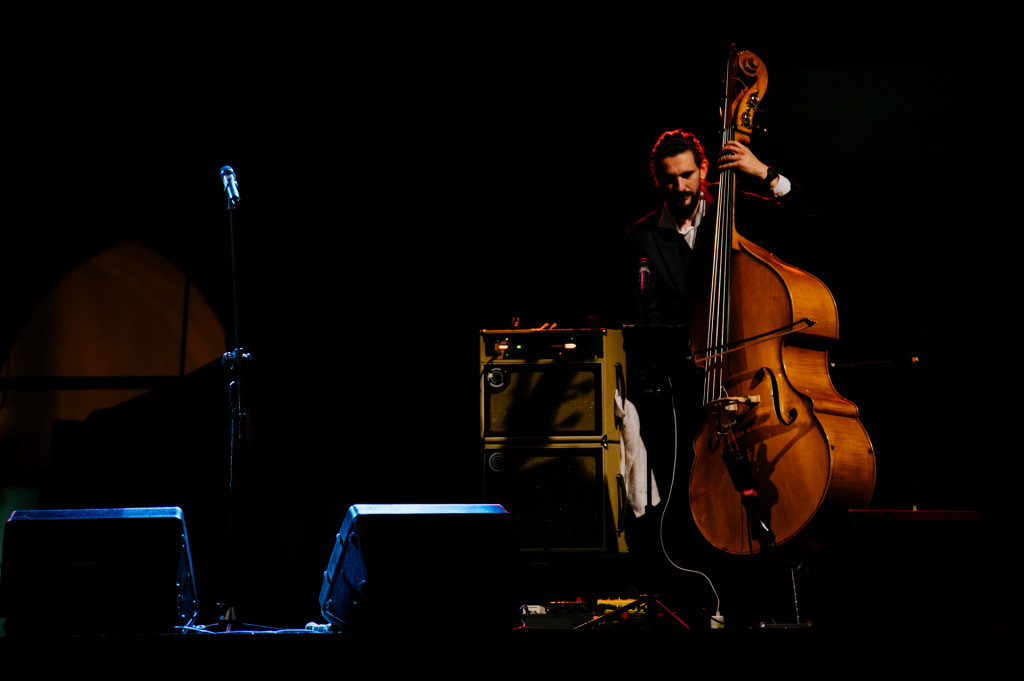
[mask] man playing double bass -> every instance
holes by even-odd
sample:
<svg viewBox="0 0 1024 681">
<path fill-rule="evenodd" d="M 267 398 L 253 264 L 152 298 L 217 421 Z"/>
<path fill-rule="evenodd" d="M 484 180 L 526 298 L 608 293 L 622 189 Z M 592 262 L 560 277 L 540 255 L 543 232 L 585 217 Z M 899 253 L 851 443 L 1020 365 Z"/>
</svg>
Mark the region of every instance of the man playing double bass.
<svg viewBox="0 0 1024 681">
<path fill-rule="evenodd" d="M 674 130 L 661 134 L 651 153 L 650 170 L 665 201 L 662 206 L 639 221 L 627 231 L 634 273 L 638 271 L 639 258 L 647 258 L 650 275 L 641 291 L 638 277 L 632 316 L 638 324 L 689 325 L 695 298 L 703 293 L 710 265 L 710 242 L 714 219 L 714 196 L 707 181 L 709 163 L 701 143 L 692 133 Z M 718 157 L 718 170 L 733 169 L 748 178 L 756 191 L 741 195 L 741 210 L 749 209 L 759 214 L 752 216 L 751 228 L 758 231 L 770 229 L 769 223 L 778 221 L 770 213 L 780 205 L 798 204 L 796 210 L 805 214 L 812 212 L 802 191 L 773 168 L 763 163 L 743 143 L 732 141 L 725 144 Z M 711 227 L 700 228 L 707 221 Z"/>
<path fill-rule="evenodd" d="M 695 305 L 706 293 L 710 280 L 717 186 L 708 183 L 709 161 L 700 141 L 690 131 L 674 130 L 662 133 L 651 152 L 650 170 L 664 200 L 663 205 L 627 229 L 627 274 L 632 282 L 632 298 L 624 330 L 630 380 L 630 398 L 637 407 L 648 456 L 660 494 L 664 499 L 675 462 L 678 499 L 685 499 L 686 482 L 693 457 L 692 439 L 705 419 L 700 397 L 700 380 L 690 352 L 689 326 Z M 798 215 L 800 224 L 811 224 L 816 210 L 800 188 L 756 157 L 746 145 L 732 140 L 724 145 L 717 158 L 718 170 L 734 169 L 745 184 L 737 197 L 737 222 L 746 236 L 771 242 L 770 233 L 781 230 L 780 219 Z M 633 533 L 639 552 L 657 552 L 653 518 L 647 519 L 648 528 Z M 693 527 L 692 532 L 672 533 L 682 552 L 708 549 Z M 679 519 L 689 514 L 685 503 L 679 503 L 672 516 Z"/>
</svg>

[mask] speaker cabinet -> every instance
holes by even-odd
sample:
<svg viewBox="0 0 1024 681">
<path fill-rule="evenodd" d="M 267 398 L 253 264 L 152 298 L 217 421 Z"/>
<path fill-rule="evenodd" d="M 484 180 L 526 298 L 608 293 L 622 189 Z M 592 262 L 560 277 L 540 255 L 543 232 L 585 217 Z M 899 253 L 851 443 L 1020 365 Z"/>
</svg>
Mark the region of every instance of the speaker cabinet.
<svg viewBox="0 0 1024 681">
<path fill-rule="evenodd" d="M 515 538 L 510 516 L 501 506 L 452 504 L 432 505 L 356 505 L 348 509 L 329 561 L 320 592 L 321 611 L 334 630 L 351 631 L 407 629 L 429 631 L 441 627 L 468 630 L 509 630 L 519 622 L 519 603 L 514 588 Z"/>
<path fill-rule="evenodd" d="M 14 511 L 5 525 L 3 567 L 0 576 L 0 597 L 8 635 L 171 633 L 178 627 L 194 624 L 198 610 L 190 551 L 181 508 L 141 508 Z"/>
<path fill-rule="evenodd" d="M 525 551 L 551 550 L 601 552 L 621 552 L 627 549 L 619 524 L 623 497 L 619 480 L 620 458 L 619 428 L 614 413 L 614 395 L 617 387 L 625 393 L 625 358 L 620 331 L 588 328 L 579 330 L 482 331 L 480 336 L 482 469 L 483 498 L 486 502 L 502 504 L 515 519 L 518 547 Z"/>
<path fill-rule="evenodd" d="M 621 509 L 612 506 L 613 501 L 622 498 L 617 483 L 618 465 L 618 445 L 559 443 L 533 445 L 489 445 L 484 447 L 484 496 L 489 502 L 502 504 L 514 517 L 518 545 L 521 550 L 624 551 L 625 545 L 616 525 Z"/>
</svg>

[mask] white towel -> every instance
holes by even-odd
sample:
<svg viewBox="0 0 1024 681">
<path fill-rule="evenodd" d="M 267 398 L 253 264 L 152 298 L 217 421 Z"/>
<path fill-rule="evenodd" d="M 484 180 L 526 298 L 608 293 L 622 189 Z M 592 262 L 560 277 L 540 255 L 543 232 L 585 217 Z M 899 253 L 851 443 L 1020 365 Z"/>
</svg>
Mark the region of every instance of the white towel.
<svg viewBox="0 0 1024 681">
<path fill-rule="evenodd" d="M 635 407 L 629 400 L 623 400 L 617 389 L 614 396 L 616 416 L 622 421 L 622 429 L 620 435 L 621 444 L 620 471 L 625 484 L 627 497 L 636 517 L 643 517 L 647 501 L 647 452 L 641 437 L 639 417 Z M 654 507 L 660 503 L 660 496 L 652 473 L 651 503 Z"/>
</svg>

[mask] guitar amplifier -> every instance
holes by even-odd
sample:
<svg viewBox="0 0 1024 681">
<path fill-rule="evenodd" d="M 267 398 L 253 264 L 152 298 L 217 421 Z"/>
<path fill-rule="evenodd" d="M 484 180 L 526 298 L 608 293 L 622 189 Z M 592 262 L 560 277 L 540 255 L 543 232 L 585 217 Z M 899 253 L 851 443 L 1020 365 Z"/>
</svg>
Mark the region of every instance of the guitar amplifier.
<svg viewBox="0 0 1024 681">
<path fill-rule="evenodd" d="M 600 439 L 616 432 L 614 417 L 614 392 L 618 385 L 624 390 L 625 362 L 621 332 L 616 330 L 588 330 L 481 331 L 480 359 L 482 368 L 481 436 L 490 439 Z"/>
<path fill-rule="evenodd" d="M 620 456 L 619 428 L 614 413 L 614 396 L 616 389 L 625 394 L 625 357 L 620 330 L 585 329 L 581 330 L 519 330 L 485 331 L 480 332 L 482 472 L 483 500 L 503 505 L 514 518 L 520 551 L 626 552 L 626 544 L 619 524 L 625 497 L 619 480 Z"/>
</svg>

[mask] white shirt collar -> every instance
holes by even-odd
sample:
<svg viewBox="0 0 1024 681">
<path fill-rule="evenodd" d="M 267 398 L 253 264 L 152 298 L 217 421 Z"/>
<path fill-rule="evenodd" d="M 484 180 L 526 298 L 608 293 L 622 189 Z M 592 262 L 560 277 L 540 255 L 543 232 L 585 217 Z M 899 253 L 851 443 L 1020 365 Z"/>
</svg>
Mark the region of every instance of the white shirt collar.
<svg viewBox="0 0 1024 681">
<path fill-rule="evenodd" d="M 658 227 L 672 229 L 684 237 L 688 245 L 692 248 L 694 243 L 696 231 L 701 222 L 706 210 L 706 204 L 702 192 L 696 209 L 692 218 L 685 221 L 681 224 L 677 224 L 666 203 L 663 206 L 660 218 L 659 217 Z"/>
</svg>

